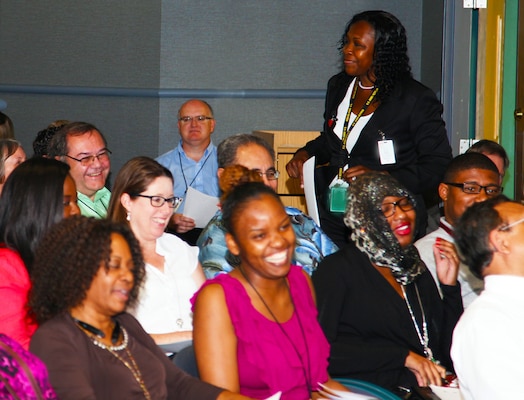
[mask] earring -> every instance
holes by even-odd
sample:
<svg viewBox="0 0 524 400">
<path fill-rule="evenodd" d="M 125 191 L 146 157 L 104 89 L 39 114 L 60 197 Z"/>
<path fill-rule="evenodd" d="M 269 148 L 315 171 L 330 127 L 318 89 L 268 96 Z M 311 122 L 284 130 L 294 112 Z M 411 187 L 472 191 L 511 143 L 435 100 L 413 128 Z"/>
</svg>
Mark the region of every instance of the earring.
<svg viewBox="0 0 524 400">
<path fill-rule="evenodd" d="M 126 220 L 129 221 L 131 221 L 131 214 L 128 210 L 126 217 Z"/>
</svg>

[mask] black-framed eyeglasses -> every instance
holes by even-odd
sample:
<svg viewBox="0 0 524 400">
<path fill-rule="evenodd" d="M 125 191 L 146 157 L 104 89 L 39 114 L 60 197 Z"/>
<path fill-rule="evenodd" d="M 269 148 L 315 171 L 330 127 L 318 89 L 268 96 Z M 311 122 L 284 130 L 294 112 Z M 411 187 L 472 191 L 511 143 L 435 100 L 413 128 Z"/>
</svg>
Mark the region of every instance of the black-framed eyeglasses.
<svg viewBox="0 0 524 400">
<path fill-rule="evenodd" d="M 253 169 L 252 171 L 256 172 L 262 177 L 265 175 L 268 181 L 269 180 L 275 180 L 279 178 L 280 174 L 278 170 L 272 169 L 268 169 L 267 171 L 263 172 L 258 169 Z"/>
<path fill-rule="evenodd" d="M 381 204 L 381 210 L 385 217 L 387 218 L 394 215 L 397 207 L 399 207 L 402 211 L 406 212 L 414 209 L 414 204 L 406 197 L 404 197 L 399 200 L 394 202 L 389 202 Z"/>
<path fill-rule="evenodd" d="M 215 118 L 212 117 L 204 116 L 205 115 L 201 115 L 197 116 L 193 116 L 195 117 L 187 116 L 183 116 L 177 119 L 181 122 L 184 123 L 189 123 L 194 120 L 197 122 L 201 123 L 207 120 L 211 120 Z"/>
<path fill-rule="evenodd" d="M 95 159 L 102 163 L 103 162 L 107 162 L 109 159 L 110 154 L 112 154 L 112 153 L 109 149 L 105 149 L 96 155 L 91 155 L 83 157 L 79 159 L 66 154 L 65 157 L 67 157 L 71 159 L 81 163 L 82 166 L 88 166 L 95 162 Z"/>
<path fill-rule="evenodd" d="M 446 184 L 455 187 L 460 188 L 464 193 L 469 194 L 480 194 L 483 188 L 487 196 L 495 196 L 502 193 L 503 187 L 496 185 L 491 185 L 483 186 L 479 184 L 470 182 L 461 183 L 447 182 L 443 182 Z"/>
<path fill-rule="evenodd" d="M 157 195 L 151 196 L 153 195 L 146 195 L 133 193 L 129 195 L 132 197 L 138 197 L 149 198 L 150 202 L 153 207 L 161 207 L 167 202 L 169 207 L 174 209 L 174 212 L 179 207 L 183 200 L 183 198 L 174 196 L 175 197 L 166 198 Z"/>
</svg>

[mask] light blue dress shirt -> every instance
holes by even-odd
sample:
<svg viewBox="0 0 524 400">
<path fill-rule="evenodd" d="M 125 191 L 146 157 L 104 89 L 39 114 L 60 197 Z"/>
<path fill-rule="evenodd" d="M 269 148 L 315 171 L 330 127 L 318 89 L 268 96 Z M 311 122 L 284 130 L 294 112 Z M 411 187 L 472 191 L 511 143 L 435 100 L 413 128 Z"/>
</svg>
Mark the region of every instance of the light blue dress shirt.
<svg viewBox="0 0 524 400">
<path fill-rule="evenodd" d="M 169 169 L 173 175 L 174 181 L 174 195 L 178 197 L 184 197 L 189 186 L 199 191 L 208 195 L 218 197 L 219 191 L 217 172 L 218 167 L 216 146 L 211 143 L 206 149 L 201 159 L 197 162 L 187 156 L 182 147 L 182 141 L 180 141 L 177 147 L 170 151 L 160 156 L 156 159 L 159 163 Z M 177 213 L 182 213 L 184 208 L 184 203 L 178 208 Z"/>
</svg>

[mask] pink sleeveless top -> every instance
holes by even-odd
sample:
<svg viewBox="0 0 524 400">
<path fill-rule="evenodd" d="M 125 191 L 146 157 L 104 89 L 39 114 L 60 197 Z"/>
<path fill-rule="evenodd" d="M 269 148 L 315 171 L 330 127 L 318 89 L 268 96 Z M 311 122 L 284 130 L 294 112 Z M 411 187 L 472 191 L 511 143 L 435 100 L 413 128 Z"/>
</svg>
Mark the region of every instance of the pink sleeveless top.
<svg viewBox="0 0 524 400">
<path fill-rule="evenodd" d="M 318 390 L 318 383 L 325 383 L 328 379 L 327 371 L 329 352 L 329 345 L 317 321 L 317 312 L 308 283 L 300 267 L 292 266 L 288 278 L 291 293 L 296 309 L 291 319 L 281 325 L 287 334 L 284 334 L 276 322 L 268 319 L 257 311 L 251 304 L 249 296 L 240 282 L 227 274 L 221 274 L 205 283 L 203 287 L 216 282 L 223 287 L 229 312 L 238 341 L 237 356 L 241 394 L 255 398 L 266 398 L 278 391 L 282 391 L 282 400 L 291 400 L 310 399 L 306 383 L 309 381 L 313 391 Z M 196 299 L 198 292 L 192 300 Z"/>
</svg>

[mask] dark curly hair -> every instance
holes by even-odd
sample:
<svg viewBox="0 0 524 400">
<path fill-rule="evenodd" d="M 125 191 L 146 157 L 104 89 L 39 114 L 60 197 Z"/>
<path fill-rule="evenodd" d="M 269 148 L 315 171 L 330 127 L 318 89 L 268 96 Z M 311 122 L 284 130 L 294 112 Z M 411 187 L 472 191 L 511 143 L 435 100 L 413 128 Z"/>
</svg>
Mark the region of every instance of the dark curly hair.
<svg viewBox="0 0 524 400">
<path fill-rule="evenodd" d="M 37 135 L 32 144 L 34 153 L 33 156 L 36 157 L 44 157 L 48 155 L 48 145 L 54 135 L 65 125 L 70 122 L 66 120 L 57 120 L 52 123 L 42 130 L 37 133 Z"/>
<path fill-rule="evenodd" d="M 83 302 L 94 278 L 102 263 L 108 268 L 111 252 L 111 233 L 121 234 L 129 246 L 134 266 L 133 270 L 134 286 L 130 293 L 128 306 L 136 303 L 145 272 L 143 259 L 139 244 L 129 227 L 125 224 L 106 220 L 99 220 L 78 215 L 68 218 L 52 227 L 42 240 L 36 251 L 32 277 L 32 287 L 29 299 L 30 317 L 34 319 L 40 324 L 59 314 L 67 311 Z"/>
<path fill-rule="evenodd" d="M 379 10 L 372 10 L 362 12 L 353 16 L 346 26 L 344 33 L 339 43 L 339 49 L 341 53 L 343 48 L 347 41 L 347 34 L 352 25 L 358 22 L 363 21 L 369 23 L 375 32 L 375 37 L 373 63 L 371 69 L 375 77 L 375 86 L 379 88 L 377 95 L 377 100 L 384 100 L 390 95 L 396 83 L 401 80 L 412 77 L 411 67 L 407 50 L 407 38 L 405 29 L 401 22 L 393 15 L 385 11 Z"/>
</svg>

